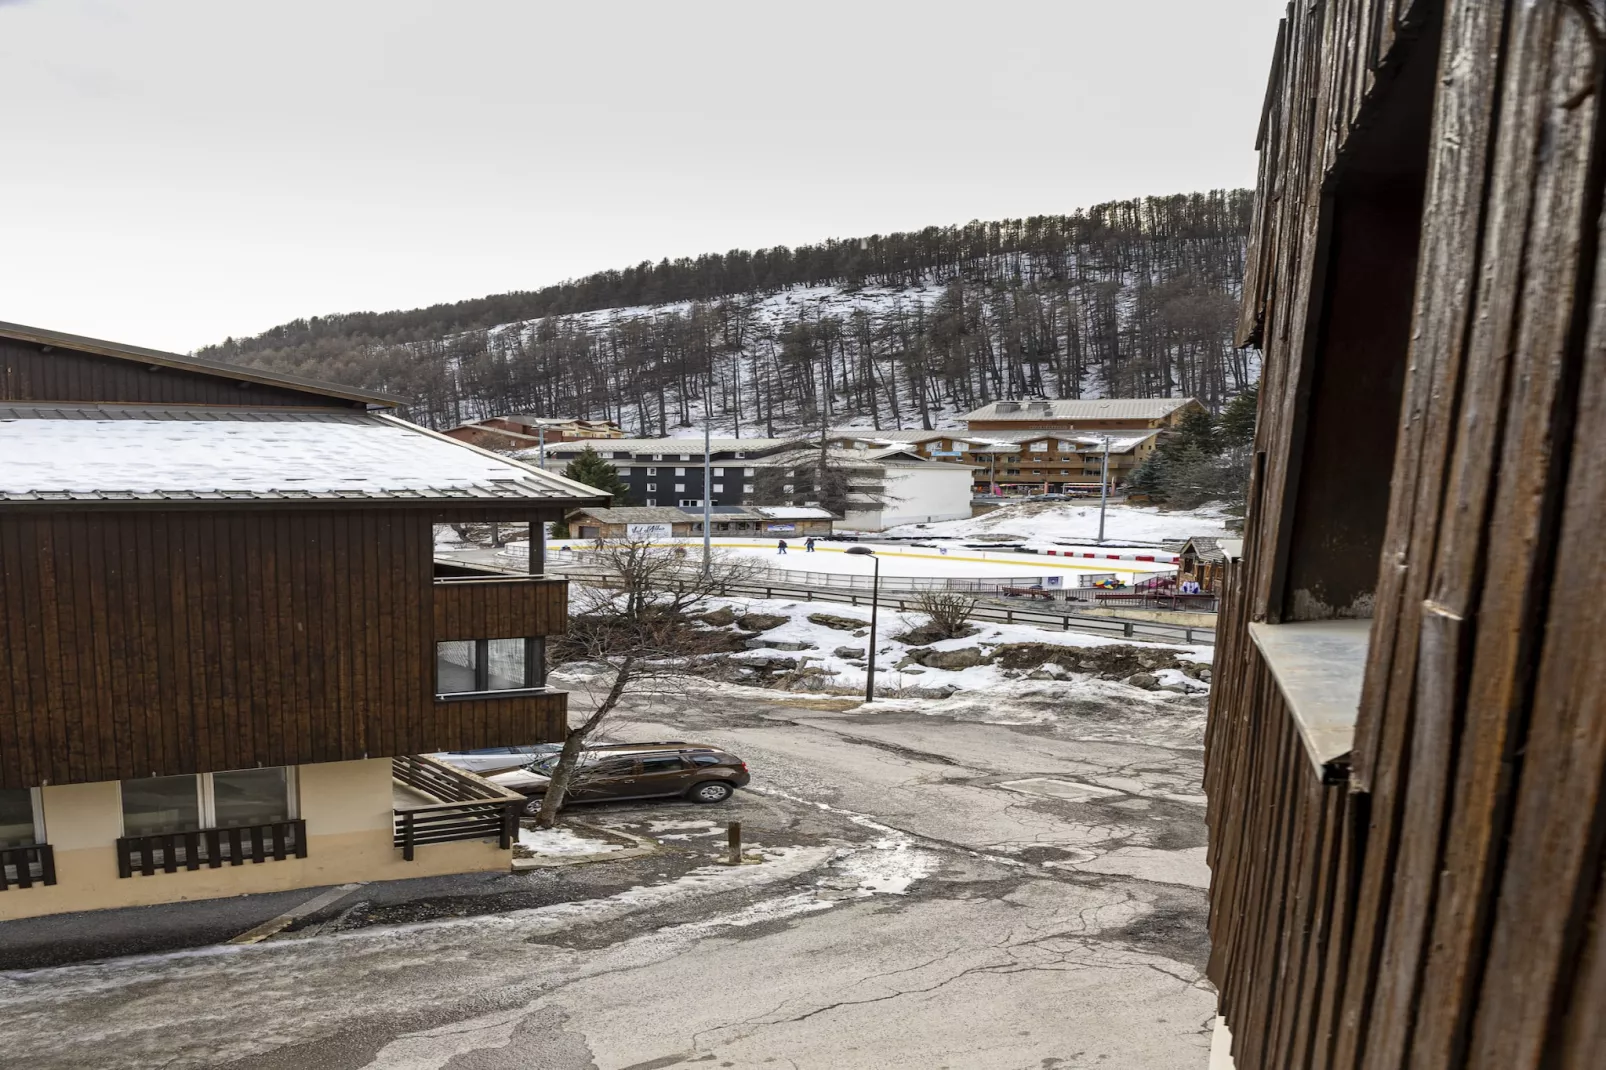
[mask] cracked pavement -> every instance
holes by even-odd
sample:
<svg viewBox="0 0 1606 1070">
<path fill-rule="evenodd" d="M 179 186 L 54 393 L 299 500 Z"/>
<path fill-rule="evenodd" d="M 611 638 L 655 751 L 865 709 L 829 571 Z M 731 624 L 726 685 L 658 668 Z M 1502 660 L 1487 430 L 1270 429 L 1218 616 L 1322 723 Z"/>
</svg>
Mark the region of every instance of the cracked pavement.
<svg viewBox="0 0 1606 1070">
<path fill-rule="evenodd" d="M 1203 700 L 1163 700 L 1135 690 L 1126 701 L 989 724 L 984 703 L 962 716 L 850 711 L 713 693 L 673 707 L 633 706 L 610 725 L 612 739 L 685 738 L 727 746 L 750 763 L 754 787 L 726 805 L 615 804 L 571 811 L 577 819 L 657 837 L 665 849 L 646 858 L 443 884 L 429 897 L 339 904 L 292 931 L 253 947 L 215 947 L 0 974 L 1 1044 L 18 1065 L 51 1068 L 235 1067 L 244 1070 L 665 1070 L 706 1067 L 818 1070 L 1204 1069 L 1216 998 L 1203 973 L 1206 954 L 1203 800 L 1199 793 Z M 714 867 L 728 819 L 740 819 L 762 866 Z"/>
</svg>

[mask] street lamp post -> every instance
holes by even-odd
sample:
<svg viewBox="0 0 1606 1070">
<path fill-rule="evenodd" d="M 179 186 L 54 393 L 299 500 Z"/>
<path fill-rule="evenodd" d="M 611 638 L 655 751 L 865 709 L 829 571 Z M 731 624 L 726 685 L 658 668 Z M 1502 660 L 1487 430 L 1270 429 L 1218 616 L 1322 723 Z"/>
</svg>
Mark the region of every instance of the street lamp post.
<svg viewBox="0 0 1606 1070">
<path fill-rule="evenodd" d="M 711 400 L 705 391 L 705 418 L 703 480 L 703 543 L 702 578 L 706 584 L 711 574 Z"/>
<path fill-rule="evenodd" d="M 872 593 L 872 614 L 870 623 L 865 700 L 867 704 L 873 701 L 877 636 L 877 622 L 879 579 L 879 557 L 875 555 L 874 551 L 864 546 L 854 546 L 847 549 L 844 553 L 863 556 L 871 556 L 874 563 Z"/>
<path fill-rule="evenodd" d="M 1098 536 L 1097 544 L 1103 546 L 1105 531 L 1105 517 L 1107 505 L 1109 486 L 1108 468 L 1109 464 L 1110 436 L 1106 435 L 1102 437 L 1104 445 L 1101 478 L 1101 501 Z"/>
</svg>

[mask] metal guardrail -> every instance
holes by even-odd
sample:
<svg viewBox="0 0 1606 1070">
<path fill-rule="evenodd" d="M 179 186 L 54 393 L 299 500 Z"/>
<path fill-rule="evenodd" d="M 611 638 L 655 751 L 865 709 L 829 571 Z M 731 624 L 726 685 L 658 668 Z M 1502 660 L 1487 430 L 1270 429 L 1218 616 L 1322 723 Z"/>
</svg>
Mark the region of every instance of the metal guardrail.
<svg viewBox="0 0 1606 1070">
<path fill-rule="evenodd" d="M 1215 642 L 1215 629 L 1190 626 L 1092 616 L 1054 611 L 1050 609 L 1015 609 L 978 602 L 971 619 L 1028 625 L 1109 637 L 1180 643 L 1188 645 L 1211 644 Z M 752 584 L 727 584 L 725 591 L 773 599 L 778 597 L 861 605 L 870 605 L 871 593 L 762 583 Z M 879 599 L 881 606 L 909 612 L 920 612 L 918 602 L 883 591 Z"/>
</svg>

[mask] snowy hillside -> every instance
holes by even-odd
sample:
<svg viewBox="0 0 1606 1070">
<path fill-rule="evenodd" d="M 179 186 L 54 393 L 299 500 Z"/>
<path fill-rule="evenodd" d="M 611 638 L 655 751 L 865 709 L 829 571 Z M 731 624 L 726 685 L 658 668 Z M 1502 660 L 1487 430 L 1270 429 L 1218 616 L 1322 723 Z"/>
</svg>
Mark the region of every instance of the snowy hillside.
<svg viewBox="0 0 1606 1070">
<path fill-rule="evenodd" d="M 1215 408 L 1258 379 L 1257 354 L 1235 348 L 1232 337 L 1244 264 L 1249 198 L 1246 190 L 1116 202 L 1069 215 L 980 222 L 798 247 L 724 253 L 641 265 L 544 288 L 404 312 L 351 314 L 296 321 L 252 339 L 229 340 L 200 354 L 374 387 L 413 398 L 409 416 L 436 428 L 507 412 L 616 420 L 631 434 L 650 438 L 710 420 L 722 434 L 772 436 L 843 425 L 900 429 L 951 426 L 961 414 L 997 398 L 1196 397 Z"/>
</svg>

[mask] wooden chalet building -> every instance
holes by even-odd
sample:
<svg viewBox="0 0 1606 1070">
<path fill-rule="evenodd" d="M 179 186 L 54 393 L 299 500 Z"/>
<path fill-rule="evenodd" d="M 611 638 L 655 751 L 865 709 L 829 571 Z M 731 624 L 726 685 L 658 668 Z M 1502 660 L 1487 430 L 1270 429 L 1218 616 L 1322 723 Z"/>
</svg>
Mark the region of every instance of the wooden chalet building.
<svg viewBox="0 0 1606 1070">
<path fill-rule="evenodd" d="M 543 638 L 566 628 L 566 583 L 541 575 L 543 524 L 600 499 L 592 489 L 429 432 L 390 414 L 401 400 L 320 382 L 0 323 L 0 829 L 0 919 L 398 877 L 507 867 L 520 799 L 421 754 L 556 739 L 566 725 L 565 694 L 544 687 Z M 434 565 L 434 526 L 449 521 L 530 524 L 533 567 L 523 576 Z"/>
<path fill-rule="evenodd" d="M 621 438 L 624 432 L 613 421 L 512 415 L 489 418 L 458 425 L 442 432 L 447 436 L 469 444 L 499 451 L 515 451 L 540 448 L 545 445 L 580 440 L 602 441 Z"/>
<path fill-rule="evenodd" d="M 1606 111 L 1606 11 L 1597 0 L 1370 0 L 1345 2 L 1292 3 L 1278 38 L 1258 139 L 1261 164 L 1239 341 L 1265 353 L 1242 564 L 1228 569 L 1207 741 L 1211 881 L 1211 968 L 1237 1070 L 1584 1070 L 1606 1065 L 1606 693 L 1598 650 L 1606 623 L 1601 532 L 1606 529 L 1606 274 L 1600 270 Z"/>
<path fill-rule="evenodd" d="M 1027 400 L 1004 400 L 992 402 L 964 415 L 969 432 L 1048 430 L 1122 431 L 1162 430 L 1176 426 L 1190 412 L 1206 412 L 1201 402 L 1191 398 L 1139 398 L 1135 399 Z"/>
</svg>

